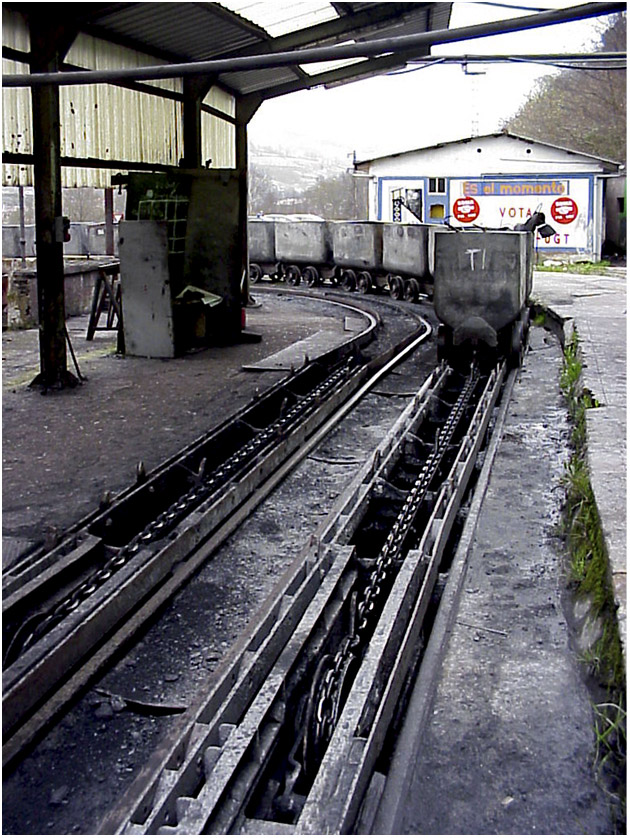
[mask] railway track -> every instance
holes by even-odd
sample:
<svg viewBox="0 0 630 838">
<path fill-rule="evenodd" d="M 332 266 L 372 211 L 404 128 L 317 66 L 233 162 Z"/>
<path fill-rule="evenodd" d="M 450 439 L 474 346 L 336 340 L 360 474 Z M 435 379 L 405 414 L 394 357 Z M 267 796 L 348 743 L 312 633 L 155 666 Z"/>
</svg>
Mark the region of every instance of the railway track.
<svg viewBox="0 0 630 838">
<path fill-rule="evenodd" d="M 155 614 L 251 515 L 264 497 L 277 490 L 306 456 L 313 464 L 332 432 L 367 401 L 405 403 L 407 407 L 375 451 L 366 439 L 368 458 L 327 516 L 287 569 L 203 685 L 182 702 L 143 702 L 132 695 L 116 696 L 117 676 L 96 691 L 134 712 L 171 714 L 158 748 L 149 750 L 134 779 L 108 798 L 102 834 L 279 833 L 349 832 L 356 821 L 367 789 L 390 740 L 407 681 L 416 666 L 434 608 L 432 601 L 446 546 L 460 522 L 460 506 L 470 484 L 506 371 L 499 368 L 488 377 L 464 376 L 441 364 L 412 397 L 394 384 L 403 358 L 413 359 L 429 329 L 408 337 L 401 353 L 389 351 L 362 370 L 355 353 L 333 360 L 343 390 L 324 411 L 324 399 L 307 397 L 329 377 L 311 364 L 291 378 L 290 397 L 272 389 L 271 424 L 304 397 L 313 402 L 317 419 L 269 438 L 269 473 L 256 454 L 242 475 L 258 473 L 227 519 L 218 515 L 199 528 L 199 512 L 217 513 L 211 493 L 175 524 L 169 537 L 151 540 L 144 560 L 167 553 L 154 585 L 154 570 L 147 570 L 145 593 L 138 598 L 134 568 L 120 598 L 87 598 L 72 612 L 70 623 L 91 638 L 80 655 L 75 651 L 77 633 L 62 631 L 63 620 L 39 639 L 27 641 L 4 673 L 20 671 L 19 689 L 6 693 L 23 715 L 5 737 L 4 761 L 11 771 L 39 737 L 113 659 L 124 662 L 132 636 L 151 622 Z M 204 448 L 203 439 L 84 523 L 60 548 L 58 567 L 79 548 L 83 532 L 105 545 L 101 554 L 107 563 L 171 507 L 146 501 L 166 486 L 169 501 L 198 488 L 230 459 L 229 435 Z M 22 713 L 18 703 L 39 687 L 49 656 L 57 656 L 55 670 L 63 675 Z M 65 600 L 101 569 L 88 566 L 87 578 L 61 585 L 55 602 Z M 106 604 L 122 616 L 106 630 L 94 629 Z M 42 583 L 29 578 L 13 583 L 16 602 Z M 260 409 L 257 421 L 239 414 L 239 430 L 261 431 Z M 219 448 L 228 456 L 208 466 L 208 451 Z M 41 669 L 23 664 L 38 651 Z M 282 458 L 275 449 L 288 440 L 289 446 Z M 74 622 L 81 611 L 88 613 L 88 623 Z M 15 637 L 24 621 L 9 623 Z M 320 503 L 321 492 L 315 491 L 310 502 Z M 124 533 L 112 546 L 111 532 Z M 41 622 L 42 607 L 30 609 Z"/>
<path fill-rule="evenodd" d="M 502 365 L 483 377 L 473 370 L 466 378 L 443 366 L 436 368 L 342 497 L 310 546 L 284 576 L 256 620 L 213 676 L 211 688 L 188 710 L 101 827 L 104 834 L 262 834 L 267 833 L 346 834 L 352 830 L 377 760 L 384 748 L 406 680 L 415 665 L 442 558 L 478 460 L 506 375 Z"/>
<path fill-rule="evenodd" d="M 3 764 L 11 763 L 74 698 L 118 650 L 145 624 L 312 446 L 322 425 L 330 429 L 348 409 L 341 406 L 359 389 L 357 397 L 431 333 L 425 322 L 396 349 L 387 351 L 366 364 L 357 356 L 361 346 L 370 339 L 378 324 L 369 314 L 366 328 L 352 343 L 301 369 L 150 476 L 138 474 L 138 484 L 76 527 L 54 550 L 24 562 L 4 577 L 3 625 L 4 629 Z"/>
</svg>

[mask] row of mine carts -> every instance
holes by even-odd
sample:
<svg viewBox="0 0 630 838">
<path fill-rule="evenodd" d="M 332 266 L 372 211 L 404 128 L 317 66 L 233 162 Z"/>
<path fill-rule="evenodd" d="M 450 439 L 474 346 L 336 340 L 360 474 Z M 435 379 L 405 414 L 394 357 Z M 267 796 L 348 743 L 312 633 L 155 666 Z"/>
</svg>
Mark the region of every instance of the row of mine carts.
<svg viewBox="0 0 630 838">
<path fill-rule="evenodd" d="M 301 284 L 312 287 L 328 282 L 349 291 L 357 290 L 362 293 L 387 290 L 394 299 L 417 300 L 421 294 L 431 294 L 431 273 L 429 261 L 430 227 L 435 225 L 388 223 L 361 221 L 335 221 L 264 217 L 248 219 L 248 234 L 250 282 L 255 283 L 265 276 L 295 286 Z"/>
<path fill-rule="evenodd" d="M 465 357 L 469 348 L 477 352 L 484 346 L 491 356 L 501 355 L 517 359 L 522 352 L 528 321 L 528 301 L 532 290 L 535 224 L 544 223 L 544 216 L 540 214 L 527 227 L 517 230 L 487 230 L 436 225 L 302 219 L 254 218 L 249 221 L 250 278 L 253 283 L 265 276 L 295 285 L 303 283 L 311 287 L 327 282 L 364 293 L 387 289 L 392 298 L 417 301 L 422 294 L 431 297 L 439 322 L 438 354 L 446 359 Z"/>
</svg>

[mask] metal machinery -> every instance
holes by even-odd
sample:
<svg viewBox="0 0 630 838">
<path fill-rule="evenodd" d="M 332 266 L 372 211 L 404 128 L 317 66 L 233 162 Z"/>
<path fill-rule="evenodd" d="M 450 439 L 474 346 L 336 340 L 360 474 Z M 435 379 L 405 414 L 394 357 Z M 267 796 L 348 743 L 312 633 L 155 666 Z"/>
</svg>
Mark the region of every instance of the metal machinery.
<svg viewBox="0 0 630 838">
<path fill-rule="evenodd" d="M 244 327 L 243 293 L 245 272 L 243 261 L 238 213 L 238 176 L 233 170 L 174 170 L 170 173 L 148 174 L 131 172 L 127 179 L 127 220 L 120 223 L 120 255 L 123 298 L 125 345 L 128 354 L 155 357 L 174 357 L 194 347 L 235 341 Z"/>
</svg>

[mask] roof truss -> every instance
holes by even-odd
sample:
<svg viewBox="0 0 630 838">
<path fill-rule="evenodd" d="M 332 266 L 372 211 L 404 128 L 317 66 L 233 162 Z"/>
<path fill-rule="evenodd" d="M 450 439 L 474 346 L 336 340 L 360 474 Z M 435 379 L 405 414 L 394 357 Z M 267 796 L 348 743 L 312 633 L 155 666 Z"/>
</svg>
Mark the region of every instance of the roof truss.
<svg viewBox="0 0 630 838">
<path fill-rule="evenodd" d="M 270 36 L 260 27 L 217 3 L 192 2 L 188 3 L 55 3 L 56 14 L 72 22 L 79 31 L 151 56 L 166 63 L 178 63 L 209 59 L 270 54 L 294 49 L 337 44 L 348 41 L 363 41 L 393 31 L 406 34 L 430 31 L 438 8 L 439 27 L 447 28 L 451 3 L 407 3 L 403 2 L 331 3 L 339 17 L 274 38 Z M 224 73 L 216 82 L 237 97 L 253 93 L 261 100 L 324 84 L 341 84 L 380 73 L 391 68 L 389 59 L 370 59 L 312 76 L 299 66 L 284 67 L 272 74 L 254 70 L 243 73 Z M 5 7 L 21 12 L 27 17 L 38 14 L 39 3 L 5 3 Z M 191 23 L 186 30 L 186 19 L 181 7 L 189 7 Z M 181 27 L 181 38 L 173 38 L 173 27 Z"/>
</svg>

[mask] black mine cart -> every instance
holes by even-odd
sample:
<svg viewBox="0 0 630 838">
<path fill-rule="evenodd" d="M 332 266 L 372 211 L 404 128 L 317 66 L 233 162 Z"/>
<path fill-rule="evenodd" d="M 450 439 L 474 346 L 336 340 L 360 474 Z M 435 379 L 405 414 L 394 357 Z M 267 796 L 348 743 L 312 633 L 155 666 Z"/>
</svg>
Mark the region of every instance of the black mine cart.
<svg viewBox="0 0 630 838">
<path fill-rule="evenodd" d="M 174 170 L 167 173 L 129 173 L 126 183 L 127 191 L 126 220 L 121 222 L 119 245 L 125 344 L 127 354 L 151 357 L 173 357 L 197 347 L 238 341 L 242 328 L 242 290 L 247 261 L 246 232 L 239 223 L 239 180 L 234 170 Z"/>
</svg>

